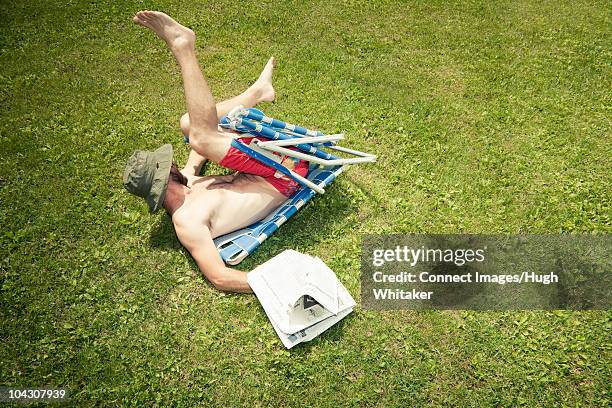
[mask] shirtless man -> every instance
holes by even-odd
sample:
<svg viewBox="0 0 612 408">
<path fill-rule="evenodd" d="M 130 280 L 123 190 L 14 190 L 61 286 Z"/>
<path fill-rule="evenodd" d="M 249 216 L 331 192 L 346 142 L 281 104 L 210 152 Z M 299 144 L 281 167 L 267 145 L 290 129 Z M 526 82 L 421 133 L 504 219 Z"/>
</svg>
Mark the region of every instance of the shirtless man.
<svg viewBox="0 0 612 408">
<path fill-rule="evenodd" d="M 140 11 L 133 18 L 134 22 L 150 29 L 166 42 L 180 66 L 188 111 L 180 120 L 181 129 L 189 139 L 191 149 L 187 165 L 180 172 L 172 160 L 172 145 L 165 145 L 153 152 L 136 151 L 129 160 L 123 175 L 123 182 L 128 191 L 146 199 L 151 213 L 163 206 L 171 216 L 178 239 L 190 253 L 207 279 L 217 288 L 224 291 L 251 292 L 244 272 L 225 266 L 213 242 L 213 238 L 247 226 L 263 218 L 288 198 L 299 187 L 295 181 L 252 159 L 231 146 L 231 139 L 237 135 L 218 126 L 218 121 L 237 105 L 251 107 L 262 101 L 273 101 L 275 96 L 272 80 L 272 73 L 275 63 L 273 57 L 269 60 L 258 80 L 246 91 L 240 95 L 216 105 L 195 56 L 195 33 L 163 13 L 154 11 Z M 239 172 L 233 175 L 198 177 L 202 165 L 206 158 Z M 309 162 L 300 161 L 293 166 L 297 174 L 306 175 Z"/>
</svg>

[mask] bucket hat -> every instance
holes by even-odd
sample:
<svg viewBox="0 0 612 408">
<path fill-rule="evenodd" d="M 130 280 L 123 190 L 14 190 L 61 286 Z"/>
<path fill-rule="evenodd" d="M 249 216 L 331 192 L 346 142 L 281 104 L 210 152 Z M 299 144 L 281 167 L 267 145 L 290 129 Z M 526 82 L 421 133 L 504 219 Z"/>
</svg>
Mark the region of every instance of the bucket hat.
<svg viewBox="0 0 612 408">
<path fill-rule="evenodd" d="M 128 160 L 123 175 L 123 183 L 125 188 L 131 193 L 140 197 L 144 198 L 148 205 L 150 213 L 156 212 L 162 206 L 166 191 L 172 162 L 173 152 L 172 145 L 166 144 L 153 151 L 136 150 Z"/>
</svg>

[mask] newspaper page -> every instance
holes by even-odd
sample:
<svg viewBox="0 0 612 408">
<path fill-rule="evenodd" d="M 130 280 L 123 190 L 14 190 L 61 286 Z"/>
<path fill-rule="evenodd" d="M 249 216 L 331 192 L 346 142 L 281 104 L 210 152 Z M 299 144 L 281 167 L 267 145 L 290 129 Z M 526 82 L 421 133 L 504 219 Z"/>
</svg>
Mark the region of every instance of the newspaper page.
<svg viewBox="0 0 612 408">
<path fill-rule="evenodd" d="M 355 301 L 333 273 L 322 260 L 291 250 L 287 250 L 261 265 L 248 274 L 248 281 L 284 345 L 288 348 L 305 341 L 309 341 L 336 323 L 352 311 Z"/>
</svg>

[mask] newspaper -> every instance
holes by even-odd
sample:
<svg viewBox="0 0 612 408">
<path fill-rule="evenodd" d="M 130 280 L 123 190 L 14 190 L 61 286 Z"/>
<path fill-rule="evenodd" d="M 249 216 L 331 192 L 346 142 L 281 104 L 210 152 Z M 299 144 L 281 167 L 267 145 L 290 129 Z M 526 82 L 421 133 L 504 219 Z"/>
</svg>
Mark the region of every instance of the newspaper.
<svg viewBox="0 0 612 408">
<path fill-rule="evenodd" d="M 292 250 L 286 250 L 258 267 L 248 274 L 247 279 L 285 347 L 290 348 L 302 342 L 311 340 L 350 313 L 355 305 L 355 301 L 337 278 L 333 271 L 321 260 Z"/>
</svg>

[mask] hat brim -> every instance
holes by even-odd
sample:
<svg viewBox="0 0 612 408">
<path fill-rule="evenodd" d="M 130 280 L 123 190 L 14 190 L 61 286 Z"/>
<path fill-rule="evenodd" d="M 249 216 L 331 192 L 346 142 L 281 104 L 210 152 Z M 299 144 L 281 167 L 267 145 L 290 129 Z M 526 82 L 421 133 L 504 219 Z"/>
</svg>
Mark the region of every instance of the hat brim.
<svg viewBox="0 0 612 408">
<path fill-rule="evenodd" d="M 162 206 L 166 192 L 172 163 L 173 149 L 171 144 L 165 144 L 152 153 L 156 166 L 150 191 L 146 198 L 146 200 L 150 213 L 155 213 Z"/>
</svg>

